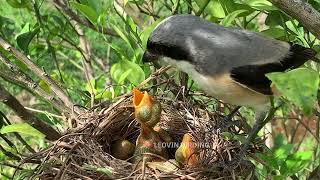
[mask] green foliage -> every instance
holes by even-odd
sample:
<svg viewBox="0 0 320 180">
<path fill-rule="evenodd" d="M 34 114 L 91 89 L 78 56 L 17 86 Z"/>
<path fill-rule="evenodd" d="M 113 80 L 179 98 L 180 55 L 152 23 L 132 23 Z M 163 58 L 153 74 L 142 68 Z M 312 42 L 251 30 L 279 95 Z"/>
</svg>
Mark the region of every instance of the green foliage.
<svg viewBox="0 0 320 180">
<path fill-rule="evenodd" d="M 127 79 L 132 83 L 132 84 L 137 85 L 142 82 L 145 78 L 145 74 L 143 70 L 140 66 L 135 63 L 125 60 L 121 60 L 121 61 L 117 63 L 112 66 L 110 72 L 113 79 L 120 84 L 122 84 L 126 78 Z"/>
<path fill-rule="evenodd" d="M 270 2 L 266 0 L 244 0 L 243 2 L 249 6 L 255 9 L 260 10 L 266 10 L 273 11 L 271 10 L 276 10 L 278 9 L 274 7 L 271 2 Z"/>
<path fill-rule="evenodd" d="M 26 8 L 31 9 L 32 7 L 32 5 L 30 1 L 28 0 L 20 0 L 22 1 L 18 0 L 6 0 L 7 3 L 14 8 Z"/>
<path fill-rule="evenodd" d="M 317 98 L 317 94 L 319 82 L 319 75 L 316 71 L 305 68 L 299 68 L 283 73 L 270 73 L 266 76 L 276 85 L 276 87 L 284 96 L 297 105 L 302 109 L 305 114 L 311 115 L 314 106 Z"/>
<path fill-rule="evenodd" d="M 23 32 L 23 31 L 25 31 L 25 28 L 21 31 L 24 33 L 20 34 L 17 38 L 17 43 L 20 49 L 21 48 L 24 52 L 28 53 L 28 48 L 29 44 L 34 37 L 39 33 L 39 28 L 36 28 L 31 31 L 28 32 Z"/>
<path fill-rule="evenodd" d="M 98 19 L 98 15 L 95 10 L 90 7 L 90 6 L 74 2 L 71 2 L 71 4 L 85 16 L 89 19 L 91 23 L 96 24 Z"/>
<path fill-rule="evenodd" d="M 272 175 L 273 173 L 272 179 L 284 179 L 287 177 L 301 173 L 304 169 L 305 167 L 309 165 L 312 158 L 313 151 L 309 151 L 293 152 L 293 144 L 283 144 L 283 142 L 278 142 L 284 137 L 280 135 L 275 138 L 275 143 L 277 143 L 273 149 L 269 152 L 265 154 L 260 153 L 256 154 L 257 157 L 265 162 L 266 162 L 267 166 L 263 169 L 259 169 L 264 173 L 264 176 L 266 176 L 267 171 L 272 172 L 273 172 Z"/>
<path fill-rule="evenodd" d="M 1 135 L 2 134 L 16 132 L 27 135 L 32 136 L 34 136 L 40 138 L 44 138 L 45 136 L 39 131 L 28 124 L 26 123 L 22 123 L 18 124 L 15 124 L 3 126 L 0 130 Z"/>
<path fill-rule="evenodd" d="M 220 23 L 224 26 L 226 26 L 227 27 L 232 25 L 232 23 L 236 18 L 237 17 L 241 14 L 245 12 L 247 12 L 247 10 L 236 10 L 226 16 Z"/>
</svg>

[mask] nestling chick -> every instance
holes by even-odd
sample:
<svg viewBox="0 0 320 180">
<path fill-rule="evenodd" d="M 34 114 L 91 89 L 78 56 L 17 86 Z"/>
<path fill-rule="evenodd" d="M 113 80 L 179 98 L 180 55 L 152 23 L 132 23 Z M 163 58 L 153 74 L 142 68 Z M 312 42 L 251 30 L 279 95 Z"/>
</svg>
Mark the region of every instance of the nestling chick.
<svg viewBox="0 0 320 180">
<path fill-rule="evenodd" d="M 148 162 L 155 160 L 161 160 L 155 156 L 149 155 L 144 155 L 144 153 L 148 153 L 155 154 L 161 156 L 166 159 L 168 156 L 167 150 L 161 146 L 159 146 L 163 141 L 157 132 L 152 129 L 158 123 L 160 119 L 161 109 L 160 103 L 153 100 L 153 99 L 146 91 L 143 95 L 139 90 L 135 89 L 134 88 L 133 93 L 134 93 L 133 102 L 135 110 L 135 116 L 137 120 L 140 124 L 141 130 L 136 142 L 136 149 L 134 155 L 135 156 L 134 161 L 135 163 L 139 162 L 143 157 Z"/>
</svg>

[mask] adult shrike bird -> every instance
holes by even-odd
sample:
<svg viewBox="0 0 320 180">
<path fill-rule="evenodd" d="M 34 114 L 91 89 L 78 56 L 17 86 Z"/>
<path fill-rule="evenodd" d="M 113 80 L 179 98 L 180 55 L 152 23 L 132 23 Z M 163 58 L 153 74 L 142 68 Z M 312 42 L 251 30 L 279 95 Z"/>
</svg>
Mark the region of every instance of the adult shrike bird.
<svg viewBox="0 0 320 180">
<path fill-rule="evenodd" d="M 190 75 L 195 82 L 208 94 L 227 103 L 255 108 L 256 114 L 264 114 L 269 110 L 268 106 L 270 97 L 274 92 L 270 86 L 272 82 L 264 75 L 267 73 L 276 72 L 280 72 L 299 67 L 316 54 L 314 50 L 298 45 L 292 45 L 286 42 L 281 41 L 262 36 L 257 33 L 235 28 L 227 28 L 207 21 L 199 17 L 191 15 L 174 15 L 163 20 L 154 30 L 149 37 L 146 50 L 143 56 L 143 61 L 154 61 L 159 59 L 163 59 L 170 64 L 175 66 L 182 71 Z"/>
</svg>

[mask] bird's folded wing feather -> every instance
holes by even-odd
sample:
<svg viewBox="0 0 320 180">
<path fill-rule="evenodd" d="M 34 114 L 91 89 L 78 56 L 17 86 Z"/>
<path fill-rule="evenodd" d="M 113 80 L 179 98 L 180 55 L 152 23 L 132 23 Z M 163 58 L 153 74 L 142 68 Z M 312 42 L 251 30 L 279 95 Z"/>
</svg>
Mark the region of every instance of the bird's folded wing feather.
<svg viewBox="0 0 320 180">
<path fill-rule="evenodd" d="M 231 70 L 231 77 L 237 82 L 253 90 L 266 95 L 273 95 L 270 87 L 271 81 L 264 75 L 272 72 L 281 72 L 298 67 L 305 63 L 305 62 L 316 55 L 315 51 L 309 48 L 304 47 L 296 44 L 291 46 L 289 54 L 284 58 L 278 62 L 254 65 L 247 65 L 236 67 Z"/>
</svg>

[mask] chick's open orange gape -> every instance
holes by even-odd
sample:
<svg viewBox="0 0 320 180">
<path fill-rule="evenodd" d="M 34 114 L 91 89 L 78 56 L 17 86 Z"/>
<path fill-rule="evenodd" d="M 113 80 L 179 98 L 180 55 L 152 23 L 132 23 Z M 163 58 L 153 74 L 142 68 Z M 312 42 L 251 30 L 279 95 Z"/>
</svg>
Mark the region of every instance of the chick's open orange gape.
<svg viewBox="0 0 320 180">
<path fill-rule="evenodd" d="M 133 91 L 133 97 L 134 95 L 133 100 L 134 108 L 137 109 L 141 107 L 143 105 L 151 106 L 153 101 L 152 97 L 145 91 L 144 94 L 136 88 L 134 88 Z"/>
<path fill-rule="evenodd" d="M 133 90 L 133 103 L 135 111 L 135 116 L 139 122 L 140 121 L 145 122 L 149 120 L 150 118 L 152 109 L 153 101 L 152 97 L 146 92 L 144 92 L 144 94 L 137 89 L 135 87 Z"/>
</svg>

